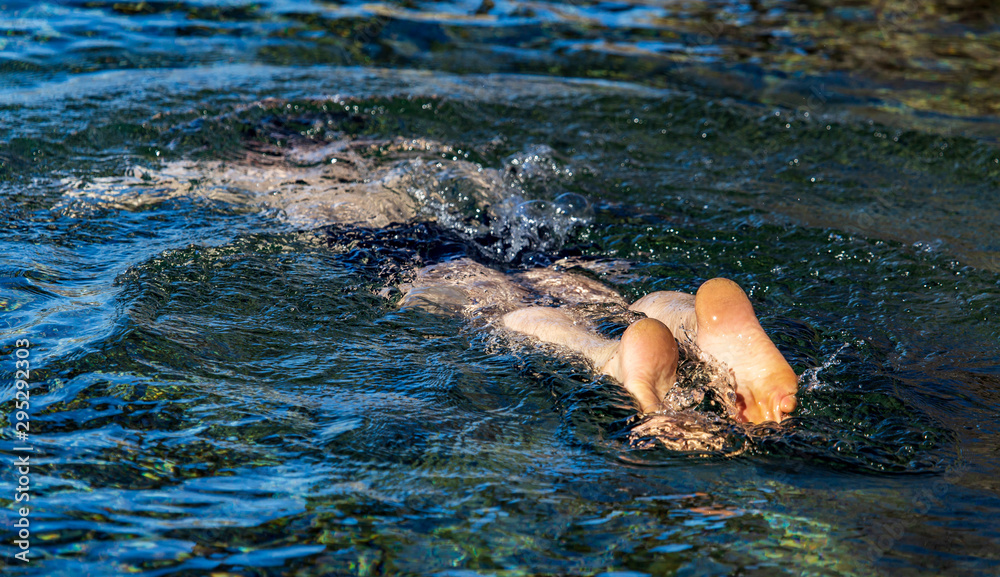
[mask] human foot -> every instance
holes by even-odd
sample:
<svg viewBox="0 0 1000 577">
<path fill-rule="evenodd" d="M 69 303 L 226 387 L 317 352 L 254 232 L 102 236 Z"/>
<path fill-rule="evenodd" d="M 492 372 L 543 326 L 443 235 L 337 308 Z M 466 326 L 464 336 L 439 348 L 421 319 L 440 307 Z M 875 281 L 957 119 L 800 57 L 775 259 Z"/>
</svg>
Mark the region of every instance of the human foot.
<svg viewBox="0 0 1000 577">
<path fill-rule="evenodd" d="M 783 416 L 793 411 L 796 406 L 797 376 L 762 328 L 744 291 L 735 283 L 727 279 L 717 278 L 705 282 L 696 293 L 695 304 L 698 327 L 696 343 L 701 350 L 727 365 L 733 372 L 736 381 L 738 402 L 743 419 L 755 423 L 771 420 L 780 422 Z"/>
<path fill-rule="evenodd" d="M 620 341 L 618 350 L 605 366 L 603 372 L 612 376 L 621 382 L 624 386 L 637 400 L 643 413 L 653 412 L 660 409 L 663 399 L 676 382 L 678 355 L 678 346 L 671 331 L 660 321 L 646 318 L 634 323 L 627 328 Z"/>
</svg>

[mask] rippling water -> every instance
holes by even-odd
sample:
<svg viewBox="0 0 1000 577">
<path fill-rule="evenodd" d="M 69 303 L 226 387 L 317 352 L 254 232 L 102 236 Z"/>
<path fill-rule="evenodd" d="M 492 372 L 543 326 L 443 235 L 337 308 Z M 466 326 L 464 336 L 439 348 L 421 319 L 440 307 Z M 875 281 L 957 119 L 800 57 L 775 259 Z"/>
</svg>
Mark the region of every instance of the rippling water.
<svg viewBox="0 0 1000 577">
<path fill-rule="evenodd" d="M 1000 571 L 1000 321 L 998 13 L 991 2 L 476 2 L 0 2 L 0 290 L 3 426 L 0 434 L 3 573 L 20 575 L 639 574 L 660 575 L 993 575 Z M 603 264 L 590 273 L 632 299 L 653 290 L 693 290 L 708 277 L 729 276 L 748 289 L 764 325 L 802 378 L 801 409 L 781 427 L 716 424 L 727 448 L 695 454 L 629 442 L 640 423 L 628 394 L 580 363 L 526 347 L 476 321 L 397 309 L 398 288 L 420 266 L 463 254 L 505 271 L 562 262 Z M 16 340 L 30 339 L 30 564 L 16 559 L 15 400 Z M 590 311 L 606 335 L 624 327 L 614 310 Z"/>
</svg>

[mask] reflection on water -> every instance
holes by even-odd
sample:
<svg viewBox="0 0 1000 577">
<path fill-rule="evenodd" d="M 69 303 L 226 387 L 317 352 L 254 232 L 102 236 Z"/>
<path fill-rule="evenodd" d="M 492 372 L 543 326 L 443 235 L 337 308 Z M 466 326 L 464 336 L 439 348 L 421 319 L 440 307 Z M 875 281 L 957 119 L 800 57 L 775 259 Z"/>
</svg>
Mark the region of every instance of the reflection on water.
<svg viewBox="0 0 1000 577">
<path fill-rule="evenodd" d="M 7 2 L 2 14 L 0 120 L 0 326 L 6 368 L 15 337 L 32 339 L 32 565 L 12 564 L 9 533 L 0 544 L 10 574 L 541 574 L 763 574 L 869 575 L 878 570 L 923 574 L 991 575 L 997 571 L 1000 416 L 1000 249 L 994 237 L 1000 164 L 995 137 L 996 24 L 990 3 L 821 2 L 555 3 L 496 2 L 361 4 L 281 0 L 250 3 Z M 509 273 L 557 263 L 634 299 L 652 290 L 693 290 L 708 277 L 727 275 L 748 289 L 765 327 L 804 379 L 800 410 L 782 427 L 732 424 L 689 362 L 669 415 L 639 419 L 631 398 L 612 379 L 596 378 L 583 364 L 496 333 L 481 321 L 396 308 L 417 267 L 467 256 Z M 612 305 L 579 309 L 606 336 L 618 336 L 629 319 Z M 662 441 L 680 425 L 726 442 L 708 451 Z M 13 521 L 12 481 L 2 478 L 0 514 Z M 8 460 L 14 439 L 5 423 L 0 449 Z"/>
</svg>

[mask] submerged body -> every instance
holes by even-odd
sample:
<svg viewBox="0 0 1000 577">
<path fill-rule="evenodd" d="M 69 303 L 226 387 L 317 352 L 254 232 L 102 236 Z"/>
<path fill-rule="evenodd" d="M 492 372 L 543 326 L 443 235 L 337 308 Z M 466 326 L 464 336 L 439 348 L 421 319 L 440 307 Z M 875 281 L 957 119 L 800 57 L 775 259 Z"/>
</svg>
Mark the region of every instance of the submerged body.
<svg viewBox="0 0 1000 577">
<path fill-rule="evenodd" d="M 598 371 L 618 379 L 638 401 L 642 412 L 656 412 L 676 380 L 678 349 L 675 338 L 701 352 L 708 361 L 717 361 L 729 367 L 736 385 L 737 418 L 754 422 L 779 419 L 795 408 L 796 376 L 761 328 L 746 295 L 733 282 L 717 279 L 708 282 L 694 295 L 676 292 L 655 292 L 633 303 L 629 309 L 648 318 L 630 325 L 620 341 L 609 340 L 586 328 L 586 319 L 574 314 L 573 305 L 627 305 L 615 291 L 591 278 L 551 268 L 530 270 L 507 275 L 464 258 L 420 269 L 403 299 L 402 306 L 425 306 L 503 322 L 505 327 L 581 353 Z M 376 171 L 359 151 L 374 144 L 387 149 L 405 149 L 414 143 L 340 141 L 321 145 L 301 145 L 282 151 L 275 157 L 253 153 L 236 165 L 176 163 L 158 176 L 166 195 L 179 194 L 207 175 L 209 181 L 227 184 L 207 191 L 212 195 L 231 195 L 230 189 L 242 190 L 252 202 L 262 201 L 280 210 L 290 222 L 303 226 L 342 223 L 379 227 L 412 220 L 429 208 L 449 206 L 439 181 L 453 179 L 456 173 L 475 182 L 476 202 L 485 207 L 507 206 L 512 200 L 500 171 L 487 171 L 460 160 L 449 171 L 435 172 L 416 159 Z M 527 201 L 504 214 L 509 217 L 540 208 Z M 568 205 L 562 206 L 552 214 L 565 214 Z M 149 174 L 134 175 L 143 182 Z"/>
</svg>

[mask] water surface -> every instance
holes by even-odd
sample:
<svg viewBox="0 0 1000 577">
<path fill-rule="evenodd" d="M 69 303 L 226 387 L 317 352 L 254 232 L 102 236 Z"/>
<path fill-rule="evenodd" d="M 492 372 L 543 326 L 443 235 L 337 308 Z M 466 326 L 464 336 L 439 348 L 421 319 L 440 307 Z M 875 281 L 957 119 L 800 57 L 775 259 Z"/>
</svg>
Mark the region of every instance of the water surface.
<svg viewBox="0 0 1000 577">
<path fill-rule="evenodd" d="M 16 561 L 9 531 L 2 543 L 5 575 L 541 574 L 760 575 L 993 575 L 999 570 L 1000 286 L 995 11 L 986 3 L 750 3 L 393 3 L 269 2 L 7 3 L 0 46 L 0 268 L 4 375 L 13 375 L 15 339 L 32 341 L 32 564 Z M 396 310 L 397 288 L 417 266 L 461 254 L 509 271 L 569 258 L 627 263 L 596 275 L 631 300 L 651 290 L 693 290 L 708 277 L 728 276 L 747 288 L 768 331 L 802 377 L 801 409 L 787 424 L 727 429 L 734 451 L 693 455 L 629 445 L 635 406 L 615 382 L 596 378 L 580 363 L 521 345 L 473 320 Z M 325 184 L 408 198 L 409 223 L 368 226 L 338 222 Z M 13 462 L 13 380 L 6 380 L 1 450 Z M 567 192 L 588 202 L 570 216 L 544 208 Z M 15 478 L 2 475 L 3 516 L 13 522 Z M 346 166 L 339 181 L 315 176 L 334 159 Z M 610 312 L 602 331 L 622 330 Z"/>
</svg>

